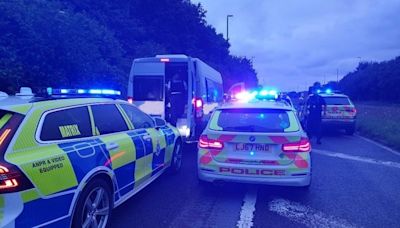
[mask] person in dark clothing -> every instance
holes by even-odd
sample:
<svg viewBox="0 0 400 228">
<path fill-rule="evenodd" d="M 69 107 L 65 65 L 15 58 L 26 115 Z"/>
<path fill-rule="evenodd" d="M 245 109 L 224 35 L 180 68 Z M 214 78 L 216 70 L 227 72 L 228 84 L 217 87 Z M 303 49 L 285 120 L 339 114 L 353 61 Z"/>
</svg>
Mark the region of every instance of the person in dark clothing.
<svg viewBox="0 0 400 228">
<path fill-rule="evenodd" d="M 322 132 L 321 120 L 322 118 L 322 112 L 326 113 L 326 104 L 323 98 L 317 94 L 316 90 L 312 92 L 314 94 L 310 96 L 307 103 L 307 109 L 308 113 L 307 118 L 307 133 L 310 139 L 314 136 L 318 137 L 317 138 L 317 144 L 321 144 Z"/>
<path fill-rule="evenodd" d="M 185 81 L 177 74 L 174 74 L 171 81 L 167 85 L 169 93 L 170 109 L 171 110 L 170 117 L 170 121 L 175 127 L 177 123 L 177 119 L 181 118 L 184 113 L 185 103 L 186 105 L 187 93 L 187 85 Z"/>
</svg>

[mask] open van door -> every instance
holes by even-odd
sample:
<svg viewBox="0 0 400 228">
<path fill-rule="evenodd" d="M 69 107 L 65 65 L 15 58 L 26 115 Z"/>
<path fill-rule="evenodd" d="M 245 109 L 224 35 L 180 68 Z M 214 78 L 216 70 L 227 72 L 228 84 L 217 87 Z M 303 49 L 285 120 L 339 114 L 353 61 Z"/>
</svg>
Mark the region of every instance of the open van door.
<svg viewBox="0 0 400 228">
<path fill-rule="evenodd" d="M 180 119 L 177 123 L 177 127 L 180 133 L 185 139 L 186 140 L 190 140 L 191 137 L 194 136 L 196 123 L 195 122 L 194 112 L 195 107 L 193 102 L 195 96 L 194 91 L 196 91 L 195 84 L 195 69 L 194 62 L 192 62 L 190 57 L 187 64 L 187 92 L 188 90 L 185 112 L 185 118 Z"/>
<path fill-rule="evenodd" d="M 128 100 L 131 99 L 133 104 L 134 104 L 141 110 L 148 114 L 165 118 L 165 64 L 161 62 L 134 62 L 132 67 L 130 76 L 129 80 L 128 95 Z"/>
</svg>

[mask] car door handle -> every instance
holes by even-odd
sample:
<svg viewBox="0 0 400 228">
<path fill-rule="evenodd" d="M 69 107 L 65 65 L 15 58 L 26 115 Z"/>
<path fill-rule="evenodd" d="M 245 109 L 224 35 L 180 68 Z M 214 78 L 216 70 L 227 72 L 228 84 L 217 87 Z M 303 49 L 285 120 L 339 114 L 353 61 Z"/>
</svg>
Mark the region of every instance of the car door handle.
<svg viewBox="0 0 400 228">
<path fill-rule="evenodd" d="M 110 143 L 106 145 L 106 149 L 110 151 L 112 150 L 116 150 L 119 149 L 119 145 L 116 143 Z"/>
<path fill-rule="evenodd" d="M 150 141 L 152 139 L 150 135 L 146 135 L 142 137 L 144 138 L 143 139 L 147 141 Z"/>
</svg>

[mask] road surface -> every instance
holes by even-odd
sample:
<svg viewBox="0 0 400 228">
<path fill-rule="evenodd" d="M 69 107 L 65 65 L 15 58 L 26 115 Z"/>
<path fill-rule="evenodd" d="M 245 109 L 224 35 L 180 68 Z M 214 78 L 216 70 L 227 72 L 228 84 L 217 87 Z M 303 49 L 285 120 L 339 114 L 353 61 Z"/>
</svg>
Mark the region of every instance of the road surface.
<svg viewBox="0 0 400 228">
<path fill-rule="evenodd" d="M 110 223 L 110 227 L 242 227 L 396 227 L 400 227 L 400 155 L 393 151 L 389 150 L 359 136 L 348 136 L 338 133 L 334 133 L 325 137 L 322 145 L 313 145 L 313 176 L 312 187 L 308 190 L 286 187 L 225 183 L 208 186 L 199 185 L 196 174 L 196 145 L 187 146 L 185 150 L 184 164 L 180 173 L 174 175 L 164 174 L 158 179 L 122 205 L 114 210 Z"/>
</svg>

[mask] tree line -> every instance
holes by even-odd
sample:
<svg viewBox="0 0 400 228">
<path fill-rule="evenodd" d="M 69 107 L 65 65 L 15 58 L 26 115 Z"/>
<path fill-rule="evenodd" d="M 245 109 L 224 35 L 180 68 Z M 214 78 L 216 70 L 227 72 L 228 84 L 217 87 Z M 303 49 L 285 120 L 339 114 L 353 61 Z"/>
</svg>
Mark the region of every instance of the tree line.
<svg viewBox="0 0 400 228">
<path fill-rule="evenodd" d="M 349 95 L 352 99 L 357 100 L 366 101 L 370 100 L 375 101 L 382 101 L 400 103 L 400 56 L 392 60 L 380 62 L 361 62 L 356 69 L 356 70 L 345 75 L 343 79 L 339 81 L 339 87 L 345 94 Z"/>
<path fill-rule="evenodd" d="M 0 2 L 0 91 L 14 93 L 20 86 L 41 87 L 81 87 L 106 86 L 126 90 L 130 67 L 134 58 L 154 56 L 167 53 L 185 54 L 202 59 L 222 73 L 225 89 L 238 82 L 245 82 L 246 86 L 253 87 L 258 84 L 257 75 L 249 58 L 232 55 L 229 50 L 230 44 L 205 19 L 205 9 L 199 4 L 194 4 L 187 0 L 51 0 L 47 1 L 39 0 L 10 0 Z"/>
</svg>

